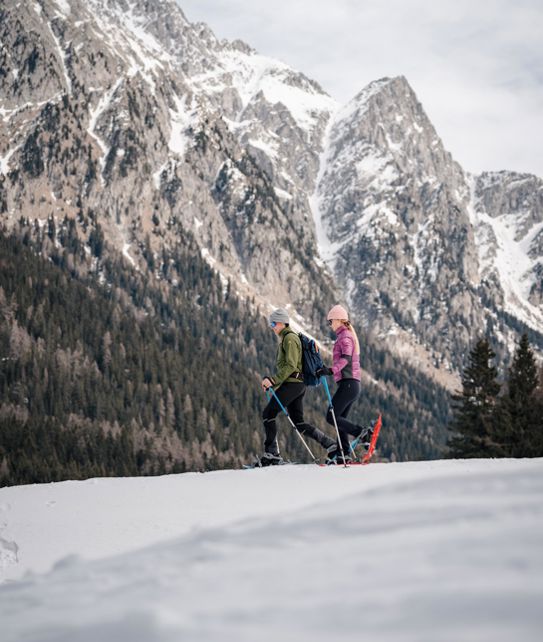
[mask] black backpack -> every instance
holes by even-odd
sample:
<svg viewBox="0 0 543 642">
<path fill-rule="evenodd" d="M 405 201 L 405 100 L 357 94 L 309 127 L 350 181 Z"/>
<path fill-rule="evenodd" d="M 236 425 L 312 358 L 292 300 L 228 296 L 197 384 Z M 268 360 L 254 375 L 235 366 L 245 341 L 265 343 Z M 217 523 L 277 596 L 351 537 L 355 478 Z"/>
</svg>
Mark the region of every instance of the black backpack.
<svg viewBox="0 0 543 642">
<path fill-rule="evenodd" d="M 306 336 L 302 333 L 297 333 L 301 341 L 302 351 L 302 370 L 304 383 L 308 386 L 316 386 L 320 384 L 320 379 L 315 374 L 318 369 L 323 367 L 323 363 L 318 346 L 314 340 Z"/>
</svg>

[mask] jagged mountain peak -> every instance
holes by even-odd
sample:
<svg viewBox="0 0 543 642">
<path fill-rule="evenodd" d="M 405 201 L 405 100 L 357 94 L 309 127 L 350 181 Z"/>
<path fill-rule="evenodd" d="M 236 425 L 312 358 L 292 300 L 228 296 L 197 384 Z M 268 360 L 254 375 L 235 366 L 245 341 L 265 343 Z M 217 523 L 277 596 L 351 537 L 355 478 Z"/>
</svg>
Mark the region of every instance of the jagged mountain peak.
<svg viewBox="0 0 543 642">
<path fill-rule="evenodd" d="M 95 11 L 110 12 L 121 20 L 126 19 L 130 20 L 132 16 L 140 17 L 148 27 L 154 20 L 175 21 L 181 20 L 188 26 L 191 24 L 186 17 L 180 5 L 174 0 L 85 0 L 85 3 Z M 63 4 L 68 5 L 82 0 L 60 0 Z M 59 0 L 52 0 L 54 2 Z"/>
<path fill-rule="evenodd" d="M 440 379 L 454 385 L 448 375 L 460 367 L 472 328 L 484 328 L 487 313 L 481 299 L 498 302 L 489 316 L 495 317 L 500 300 L 495 288 L 500 279 L 485 281 L 481 255 L 478 251 L 476 230 L 479 220 L 472 215 L 470 179 L 448 153 L 413 90 L 405 78 L 384 78 L 369 84 L 344 108 L 338 111 L 331 126 L 316 189 L 315 207 L 323 256 L 327 259 L 351 306 L 390 348 L 435 371 Z M 536 317 L 525 317 L 531 319 L 533 327 L 538 327 Z"/>
<path fill-rule="evenodd" d="M 259 53 L 248 44 L 240 39 L 236 39 L 232 41 L 225 39 L 220 40 L 220 44 L 223 49 L 227 49 L 236 50 L 243 53 L 247 55 L 255 55 Z M 200 24 L 205 25 L 205 22 Z"/>
<path fill-rule="evenodd" d="M 471 177 L 471 195 L 470 212 L 476 229 L 480 271 L 483 278 L 498 285 L 501 305 L 508 313 L 522 320 L 533 328 L 543 327 L 543 180 L 531 174 L 503 171 L 485 173 Z"/>
<path fill-rule="evenodd" d="M 372 81 L 357 93 L 338 113 L 337 120 L 343 119 L 348 117 L 352 114 L 353 110 L 358 110 L 367 106 L 368 101 L 379 94 L 382 90 L 390 84 L 405 84 L 410 88 L 406 79 L 402 76 L 397 77 L 385 77 Z"/>
<path fill-rule="evenodd" d="M 501 170 L 502 171 L 484 172 L 476 176 L 476 182 L 477 206 L 484 209 L 490 216 L 497 216 L 505 213 L 525 211 L 533 215 L 534 221 L 543 211 L 543 180 L 532 174 Z"/>
<path fill-rule="evenodd" d="M 340 123 L 351 120 L 356 120 L 363 117 L 368 109 L 379 110 L 385 121 L 389 121 L 390 117 L 407 108 L 421 115 L 425 121 L 425 125 L 431 125 L 422 108 L 412 87 L 404 76 L 386 77 L 370 82 L 344 106 L 339 110 L 335 117 L 335 122 Z"/>
<path fill-rule="evenodd" d="M 418 174 L 418 179 L 423 182 L 448 181 L 451 171 L 459 182 L 461 170 L 447 151 L 412 88 L 404 76 L 383 78 L 368 85 L 337 113 L 330 134 L 330 141 L 337 153 L 348 149 L 348 155 L 343 162 L 350 158 L 363 159 L 363 163 L 359 170 L 363 173 L 366 166 L 372 171 L 378 166 L 382 171 L 382 176 L 396 177 L 398 173 Z"/>
</svg>

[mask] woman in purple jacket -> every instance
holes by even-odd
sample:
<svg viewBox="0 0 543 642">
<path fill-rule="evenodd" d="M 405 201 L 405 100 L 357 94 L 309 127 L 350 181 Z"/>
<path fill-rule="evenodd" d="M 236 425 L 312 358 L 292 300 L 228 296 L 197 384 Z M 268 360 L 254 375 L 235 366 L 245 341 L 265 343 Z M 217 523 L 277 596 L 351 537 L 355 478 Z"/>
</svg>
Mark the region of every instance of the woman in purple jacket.
<svg viewBox="0 0 543 642">
<path fill-rule="evenodd" d="M 332 399 L 332 403 L 341 441 L 342 450 L 347 461 L 350 460 L 350 447 L 349 434 L 356 438 L 367 432 L 369 439 L 371 430 L 352 423 L 346 418 L 354 402 L 360 394 L 361 389 L 360 378 L 360 348 L 357 335 L 349 320 L 347 311 L 340 305 L 335 305 L 329 312 L 327 317 L 329 325 L 336 334 L 336 339 L 333 349 L 333 364 L 331 368 L 325 367 L 316 372 L 318 376 L 333 375 L 338 387 Z M 327 463 L 342 463 L 340 445 L 337 443 L 328 449 L 328 458 Z M 329 408 L 326 419 L 329 424 L 334 425 L 332 412 Z"/>
</svg>

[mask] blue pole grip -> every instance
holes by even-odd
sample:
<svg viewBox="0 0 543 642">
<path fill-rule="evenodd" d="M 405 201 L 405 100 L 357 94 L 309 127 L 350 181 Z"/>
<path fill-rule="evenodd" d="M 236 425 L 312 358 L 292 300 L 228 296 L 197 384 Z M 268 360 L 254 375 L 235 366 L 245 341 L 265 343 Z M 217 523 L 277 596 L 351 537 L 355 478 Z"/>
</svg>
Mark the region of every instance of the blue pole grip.
<svg viewBox="0 0 543 642">
<path fill-rule="evenodd" d="M 325 376 L 321 377 L 321 379 L 323 383 L 329 402 L 329 403 L 332 408 L 332 400 L 328 384 L 327 380 Z"/>
<path fill-rule="evenodd" d="M 271 388 L 272 394 L 275 399 L 279 405 L 284 414 L 288 416 L 288 412 L 279 399 L 273 388 Z M 267 398 L 270 399 L 270 397 L 267 389 L 266 394 Z"/>
</svg>

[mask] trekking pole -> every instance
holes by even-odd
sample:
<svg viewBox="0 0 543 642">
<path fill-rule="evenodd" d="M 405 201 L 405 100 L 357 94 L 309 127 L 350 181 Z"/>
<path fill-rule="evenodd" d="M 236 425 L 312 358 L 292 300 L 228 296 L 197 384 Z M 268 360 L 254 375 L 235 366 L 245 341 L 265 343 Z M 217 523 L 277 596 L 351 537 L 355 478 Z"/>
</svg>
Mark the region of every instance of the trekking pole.
<svg viewBox="0 0 543 642">
<path fill-rule="evenodd" d="M 343 460 L 344 467 L 348 467 L 346 462 L 342 444 L 338 427 L 333 405 L 331 396 L 327 380 L 325 376 L 320 378 L 323 383 L 328 398 L 329 404 L 329 410 L 331 411 L 336 432 L 337 436 L 338 442 Z"/>
<path fill-rule="evenodd" d="M 288 413 L 286 409 L 273 389 L 274 388 L 270 388 L 275 399 L 283 412 L 287 417 L 289 421 L 313 460 L 314 463 L 317 463 L 317 460 L 312 452 L 310 448 L 295 424 Z M 266 389 L 266 394 L 269 401 L 270 397 Z"/>
</svg>

